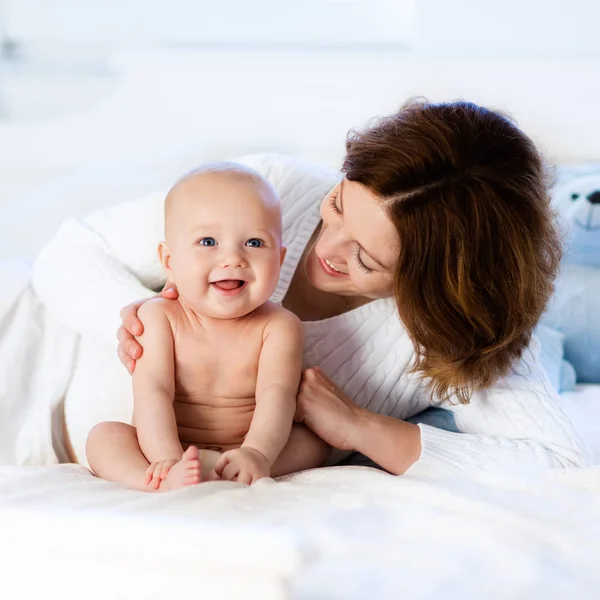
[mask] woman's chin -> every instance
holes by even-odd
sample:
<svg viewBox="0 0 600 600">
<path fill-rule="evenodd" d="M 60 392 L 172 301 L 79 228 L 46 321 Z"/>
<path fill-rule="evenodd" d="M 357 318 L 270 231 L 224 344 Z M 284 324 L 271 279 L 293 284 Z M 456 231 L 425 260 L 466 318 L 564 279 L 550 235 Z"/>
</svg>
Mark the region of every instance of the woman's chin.
<svg viewBox="0 0 600 600">
<path fill-rule="evenodd" d="M 348 287 L 348 277 L 344 278 L 332 277 L 323 272 L 320 266 L 315 260 L 307 264 L 305 270 L 307 279 L 311 286 L 321 291 L 325 292 L 342 294 L 345 293 Z"/>
</svg>

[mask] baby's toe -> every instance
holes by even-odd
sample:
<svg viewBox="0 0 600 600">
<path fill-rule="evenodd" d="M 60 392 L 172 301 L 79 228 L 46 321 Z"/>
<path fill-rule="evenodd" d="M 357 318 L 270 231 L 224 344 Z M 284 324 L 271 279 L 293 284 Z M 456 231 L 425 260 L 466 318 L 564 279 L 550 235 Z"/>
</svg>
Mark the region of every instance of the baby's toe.
<svg viewBox="0 0 600 600">
<path fill-rule="evenodd" d="M 186 473 L 184 477 L 184 484 L 187 485 L 191 485 L 195 484 L 200 483 L 200 474 L 199 472 L 197 473 Z"/>
<path fill-rule="evenodd" d="M 196 460 L 196 462 L 199 458 L 199 451 L 197 447 L 192 445 L 185 450 L 185 451 L 182 456 L 182 461 Z"/>
<path fill-rule="evenodd" d="M 190 462 L 185 465 L 183 471 L 186 475 L 190 475 L 194 473 L 200 473 L 202 470 L 200 466 L 200 463 L 195 463 L 190 461 Z"/>
<path fill-rule="evenodd" d="M 190 469 L 198 469 L 198 471 L 201 467 L 201 465 L 200 461 L 196 459 L 194 459 L 190 460 L 184 461 L 183 466 L 186 471 Z"/>
</svg>

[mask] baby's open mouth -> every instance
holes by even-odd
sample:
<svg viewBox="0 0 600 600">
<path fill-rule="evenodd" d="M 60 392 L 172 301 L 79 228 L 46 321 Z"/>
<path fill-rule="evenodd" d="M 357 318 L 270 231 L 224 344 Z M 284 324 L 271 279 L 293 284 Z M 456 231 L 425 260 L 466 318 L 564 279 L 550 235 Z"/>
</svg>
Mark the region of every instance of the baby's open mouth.
<svg viewBox="0 0 600 600">
<path fill-rule="evenodd" d="M 210 283 L 212 286 L 225 293 L 235 293 L 243 288 L 247 283 L 243 280 L 230 279 L 232 280 L 222 280 Z"/>
</svg>

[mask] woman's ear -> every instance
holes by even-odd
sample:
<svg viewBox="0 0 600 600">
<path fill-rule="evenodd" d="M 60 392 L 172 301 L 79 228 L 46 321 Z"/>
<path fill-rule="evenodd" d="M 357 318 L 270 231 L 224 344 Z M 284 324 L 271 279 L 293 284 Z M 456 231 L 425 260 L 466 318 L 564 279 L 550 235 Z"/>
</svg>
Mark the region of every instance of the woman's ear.
<svg viewBox="0 0 600 600">
<path fill-rule="evenodd" d="M 287 247 L 283 246 L 281 246 L 280 253 L 280 267 L 283 263 L 287 252 Z"/>
<path fill-rule="evenodd" d="M 159 259 L 161 262 L 165 271 L 170 272 L 171 270 L 171 258 L 169 249 L 165 242 L 161 241 L 158 246 L 158 251 Z"/>
</svg>

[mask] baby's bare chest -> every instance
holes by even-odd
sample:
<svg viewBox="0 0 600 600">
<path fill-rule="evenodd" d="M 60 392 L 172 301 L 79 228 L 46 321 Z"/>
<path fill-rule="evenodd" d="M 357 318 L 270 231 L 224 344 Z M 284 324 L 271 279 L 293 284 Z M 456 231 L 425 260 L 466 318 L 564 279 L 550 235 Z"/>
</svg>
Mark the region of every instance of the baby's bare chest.
<svg viewBox="0 0 600 600">
<path fill-rule="evenodd" d="M 254 399 L 264 327 L 244 327 L 239 331 L 224 331 L 218 334 L 184 329 L 178 332 L 174 341 L 175 371 L 175 397 L 189 397 L 190 403 L 212 403 L 216 400 L 223 400 L 225 404 L 238 400 L 245 401 Z"/>
</svg>

